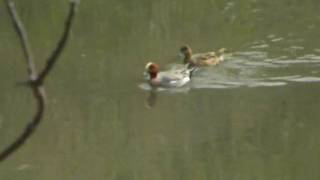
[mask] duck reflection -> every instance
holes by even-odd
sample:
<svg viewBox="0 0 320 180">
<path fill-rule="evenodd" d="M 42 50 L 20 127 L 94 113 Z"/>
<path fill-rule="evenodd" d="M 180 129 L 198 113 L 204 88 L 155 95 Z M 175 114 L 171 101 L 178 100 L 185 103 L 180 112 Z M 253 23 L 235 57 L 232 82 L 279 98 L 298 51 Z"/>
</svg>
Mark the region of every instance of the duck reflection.
<svg viewBox="0 0 320 180">
<path fill-rule="evenodd" d="M 156 104 L 157 98 L 157 88 L 153 87 L 149 92 L 149 94 L 146 100 L 145 104 L 148 109 L 149 109 L 153 108 Z"/>
</svg>

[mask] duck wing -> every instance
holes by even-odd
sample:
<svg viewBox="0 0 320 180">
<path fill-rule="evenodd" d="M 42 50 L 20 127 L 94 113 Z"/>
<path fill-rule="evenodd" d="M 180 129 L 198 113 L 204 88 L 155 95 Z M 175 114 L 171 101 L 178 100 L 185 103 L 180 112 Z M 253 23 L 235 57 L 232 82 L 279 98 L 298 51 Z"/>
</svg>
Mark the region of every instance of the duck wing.
<svg viewBox="0 0 320 180">
<path fill-rule="evenodd" d="M 207 60 L 212 58 L 216 58 L 218 57 L 216 53 L 214 52 L 206 52 L 208 53 L 203 53 L 195 54 L 192 56 L 192 60 L 193 59 L 196 61 Z"/>
<path fill-rule="evenodd" d="M 226 50 L 225 48 L 221 48 L 217 53 L 213 52 L 209 52 L 205 53 L 196 54 L 193 56 L 192 57 L 192 62 L 197 65 L 200 66 L 204 66 L 215 65 L 221 62 L 222 61 L 224 61 L 224 53 Z"/>
</svg>

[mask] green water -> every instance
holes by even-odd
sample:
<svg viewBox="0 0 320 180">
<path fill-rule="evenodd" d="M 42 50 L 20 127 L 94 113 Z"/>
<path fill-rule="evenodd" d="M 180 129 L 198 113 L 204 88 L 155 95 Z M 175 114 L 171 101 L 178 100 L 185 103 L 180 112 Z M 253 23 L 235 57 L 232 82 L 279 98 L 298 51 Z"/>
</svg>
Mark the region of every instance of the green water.
<svg viewBox="0 0 320 180">
<path fill-rule="evenodd" d="M 196 180 L 318 180 L 320 176 L 320 140 L 319 136 L 320 78 L 320 1 L 316 0 L 250 0 L 200 0 L 121 1 L 82 0 L 68 44 L 46 84 L 48 107 L 42 124 L 28 142 L 8 159 L 0 164 L 0 180 L 86 180 L 90 179 L 99 180 Z M 35 104 L 29 89 L 16 84 L 27 79 L 25 64 L 20 45 L 2 0 L 0 6 L 0 150 L 9 144 L 21 131 L 30 119 Z M 179 62 L 176 57 L 180 45 L 189 44 L 196 53 L 227 47 L 233 54 L 218 66 L 200 69 L 188 86 L 178 91 L 150 92 L 142 77 L 145 63 L 151 60 L 159 63 L 162 68 Z M 46 1 L 37 0 L 17 1 L 18 10 L 29 34 L 39 70 L 62 31 L 63 21 L 69 7 L 66 0 Z M 152 108 L 147 102 L 153 99 Z"/>
</svg>

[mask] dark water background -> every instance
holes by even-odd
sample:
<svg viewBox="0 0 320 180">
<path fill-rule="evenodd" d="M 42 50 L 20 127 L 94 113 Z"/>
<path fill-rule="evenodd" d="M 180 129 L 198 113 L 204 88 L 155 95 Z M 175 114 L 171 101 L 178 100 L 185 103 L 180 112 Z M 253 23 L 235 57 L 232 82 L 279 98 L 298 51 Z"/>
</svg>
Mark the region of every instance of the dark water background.
<svg viewBox="0 0 320 180">
<path fill-rule="evenodd" d="M 318 180 L 320 176 L 320 140 L 319 136 L 320 102 L 320 0 L 200 0 L 162 0 L 158 1 L 138 0 L 127 1 L 123 0 L 82 0 L 68 45 L 46 84 L 49 104 L 44 120 L 35 134 L 16 154 L 0 165 L 0 180 L 72 180 L 76 179 L 145 180 L 205 180 L 209 179 L 222 180 Z M 12 141 L 27 123 L 33 112 L 34 103 L 31 92 L 25 87 L 16 84 L 26 79 L 26 68 L 18 40 L 2 0 L 0 6 L 0 150 Z M 148 108 L 146 104 L 151 92 L 146 90 L 142 75 L 145 63 L 151 60 L 158 62 L 164 69 L 168 64 L 179 63 L 176 56 L 182 44 L 189 44 L 195 52 L 203 52 L 226 47 L 233 53 L 219 66 L 205 68 L 199 71 L 188 87 L 179 92 L 163 91 L 151 95 L 157 97 L 153 108 Z M 38 68 L 42 65 L 59 37 L 68 8 L 68 2 L 64 0 L 47 1 L 35 0 L 17 1 L 18 10 L 29 33 Z"/>
</svg>

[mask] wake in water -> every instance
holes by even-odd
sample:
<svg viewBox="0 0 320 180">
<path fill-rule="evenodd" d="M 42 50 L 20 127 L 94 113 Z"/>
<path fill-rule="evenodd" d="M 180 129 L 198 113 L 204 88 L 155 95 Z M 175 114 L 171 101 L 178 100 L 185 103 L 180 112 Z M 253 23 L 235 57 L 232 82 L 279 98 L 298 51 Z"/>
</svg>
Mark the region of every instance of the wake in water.
<svg viewBox="0 0 320 180">
<path fill-rule="evenodd" d="M 243 51 L 234 52 L 231 56 L 227 56 L 225 61 L 217 66 L 200 68 L 195 74 L 190 84 L 185 87 L 172 90 L 171 88 L 170 92 L 185 92 L 192 88 L 197 89 L 201 88 L 212 89 L 245 87 L 261 87 L 284 86 L 290 83 L 301 83 L 320 82 L 320 73 L 319 69 L 320 65 L 320 49 L 312 49 L 305 53 L 305 48 L 296 41 L 272 35 L 267 37 L 268 43 L 265 41 L 259 41 L 249 44 L 247 49 Z M 147 90 L 151 88 L 146 84 L 141 84 L 140 87 Z M 178 65 L 172 65 L 171 69 L 180 66 Z M 299 45 L 292 45 L 292 42 L 295 42 Z"/>
<path fill-rule="evenodd" d="M 234 88 L 244 86 L 248 87 L 271 86 L 282 86 L 292 82 L 320 82 L 320 76 L 319 70 L 320 62 L 320 56 L 313 54 L 306 55 L 295 59 L 288 59 L 287 57 L 269 58 L 267 53 L 263 51 L 248 51 L 244 52 L 237 52 L 224 63 L 219 66 L 212 68 L 205 68 L 198 72 L 193 79 L 191 88 Z"/>
</svg>

